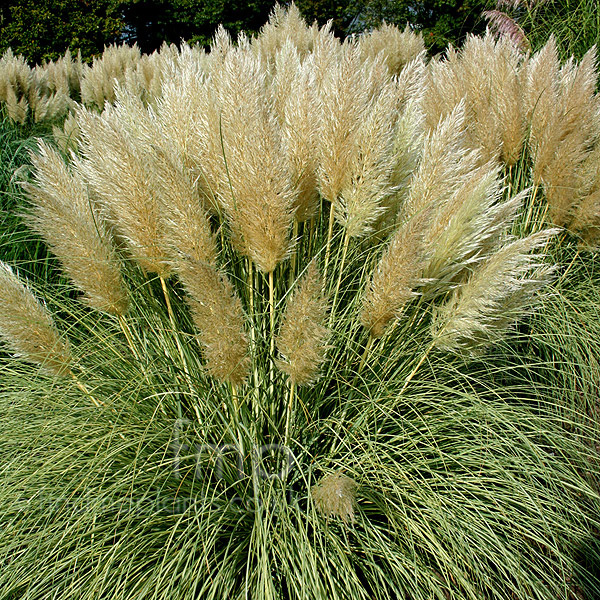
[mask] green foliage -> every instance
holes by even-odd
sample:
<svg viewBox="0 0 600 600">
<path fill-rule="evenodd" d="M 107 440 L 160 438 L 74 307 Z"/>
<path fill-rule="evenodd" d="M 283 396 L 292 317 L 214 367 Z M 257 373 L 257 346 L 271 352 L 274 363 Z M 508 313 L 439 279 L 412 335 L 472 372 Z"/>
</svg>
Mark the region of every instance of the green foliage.
<svg viewBox="0 0 600 600">
<path fill-rule="evenodd" d="M 1 250 L 0 259 L 24 269 L 24 273 L 43 280 L 50 276 L 52 259 L 48 257 L 46 246 L 26 228 L 19 215 L 23 208 L 23 194 L 18 182 L 25 176 L 29 163 L 29 152 L 35 148 L 35 136 L 49 135 L 44 126 L 37 126 L 34 131 L 29 127 L 17 127 L 6 116 L 0 114 L 0 244 Z"/>
<path fill-rule="evenodd" d="M 128 0 L 123 7 L 124 20 L 127 24 L 126 34 L 131 31 L 131 42 L 137 42 L 142 51 L 150 52 L 159 47 L 162 42 L 178 43 L 182 40 L 208 45 L 218 25 L 222 24 L 234 38 L 242 31 L 249 33 L 257 32 L 267 19 L 271 10 L 275 4 L 275 0 L 260 0 L 224 2 L 223 0 L 176 0 L 172 1 L 160 0 Z"/>
<path fill-rule="evenodd" d="M 333 29 L 337 34 L 343 37 L 348 33 L 354 21 L 360 12 L 361 6 L 360 2 L 353 2 L 330 0 L 298 0 L 296 4 L 305 20 L 310 24 L 316 21 L 321 26 L 331 20 Z"/>
<path fill-rule="evenodd" d="M 411 0 L 398 0 L 391 2 L 383 0 L 362 0 L 360 13 L 355 22 L 355 27 L 362 29 L 377 26 L 383 21 L 403 27 L 408 22 L 414 29 L 423 33 L 424 41 L 432 53 L 437 53 L 444 50 L 448 44 L 460 45 L 468 33 L 476 34 L 485 31 L 485 23 L 481 16 L 482 11 L 490 6 L 490 0 L 429 0 L 425 2 L 415 2 Z"/>
<path fill-rule="evenodd" d="M 532 2 L 531 5 L 524 4 L 511 11 L 507 11 L 524 29 L 534 50 L 541 48 L 551 34 L 555 36 L 562 59 L 567 59 L 571 56 L 579 59 L 594 45 L 600 45 L 600 4 L 595 0 L 551 0 L 547 2 Z"/>
<path fill-rule="evenodd" d="M 88 0 L 83 3 L 77 0 L 49 0 L 42 2 L 34 0 L 11 0 L 3 10 L 0 25 L 0 53 L 10 46 L 14 53 L 23 55 L 32 63 L 54 60 L 63 55 L 67 48 L 76 52 L 79 48 L 85 61 L 102 52 L 105 44 L 113 43 L 118 39 L 125 25 L 120 12 L 121 1 L 117 0 Z"/>
</svg>

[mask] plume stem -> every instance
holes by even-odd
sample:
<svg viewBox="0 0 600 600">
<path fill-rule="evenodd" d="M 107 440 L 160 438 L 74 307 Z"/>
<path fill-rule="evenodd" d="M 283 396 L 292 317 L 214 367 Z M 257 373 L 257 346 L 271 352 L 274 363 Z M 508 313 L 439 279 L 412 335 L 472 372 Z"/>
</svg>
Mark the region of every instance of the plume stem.
<svg viewBox="0 0 600 600">
<path fill-rule="evenodd" d="M 97 400 L 91 393 L 84 384 L 84 383 L 80 381 L 78 377 L 74 374 L 72 370 L 69 370 L 69 374 L 75 383 L 78 388 L 86 395 L 97 408 L 104 404 Z"/>
<path fill-rule="evenodd" d="M 248 265 L 248 277 L 249 295 L 250 317 L 250 331 L 252 352 L 256 352 L 256 343 L 255 320 L 254 321 L 255 309 L 254 280 L 253 263 L 251 259 L 247 259 Z M 254 389 L 256 393 L 259 388 L 258 380 L 259 380 L 257 368 L 254 367 L 252 375 L 254 382 Z M 258 399 L 256 396 L 253 408 L 255 420 L 255 424 L 258 419 Z"/>
<path fill-rule="evenodd" d="M 333 202 L 331 202 L 330 207 L 329 219 L 327 240 L 326 242 L 325 259 L 324 263 L 323 280 L 326 281 L 327 279 L 327 273 L 330 256 L 331 244 L 333 233 L 333 228 L 335 207 Z"/>
<path fill-rule="evenodd" d="M 290 384 L 288 400 L 286 412 L 285 434 L 284 441 L 284 447 L 287 448 L 289 443 L 289 437 L 291 417 L 293 410 L 296 386 L 294 382 L 290 380 Z"/>
<path fill-rule="evenodd" d="M 269 299 L 270 330 L 270 371 L 269 375 L 270 379 L 270 393 L 272 396 L 274 385 L 274 373 L 275 365 L 274 361 L 275 351 L 275 314 L 274 291 L 274 274 L 271 270 L 268 275 Z"/>
<path fill-rule="evenodd" d="M 344 268 L 349 244 L 350 237 L 347 230 L 346 230 L 343 243 L 342 254 L 339 265 L 339 273 L 334 294 L 331 312 L 330 315 L 330 327 L 333 321 L 337 306 L 337 301 L 339 293 Z"/>
<path fill-rule="evenodd" d="M 537 195 L 538 187 L 537 183 L 533 188 L 531 195 L 528 209 L 524 225 L 524 230 L 526 232 L 532 217 Z"/>
<path fill-rule="evenodd" d="M 369 354 L 375 340 L 374 336 L 370 334 L 366 345 L 365 346 L 362 356 L 361 361 L 359 365 L 357 373 L 360 374 L 364 367 Z"/>
<path fill-rule="evenodd" d="M 422 365 L 429 355 L 431 351 L 435 346 L 436 340 L 434 340 L 427 348 L 421 357 L 416 365 L 407 377 L 400 392 L 401 395 L 417 373 L 419 369 Z"/>
<path fill-rule="evenodd" d="M 290 275 L 289 282 L 289 287 L 291 287 L 293 283 L 295 276 L 297 260 L 297 251 L 292 252 L 291 261 Z M 293 224 L 292 238 L 292 242 L 295 246 L 298 238 L 299 226 L 298 220 L 294 217 Z"/>
<path fill-rule="evenodd" d="M 123 315 L 118 315 L 118 320 L 122 331 L 127 341 L 127 345 L 128 345 L 134 357 L 141 363 L 140 357 L 133 343 L 133 337 L 131 331 L 127 322 Z"/>
<path fill-rule="evenodd" d="M 179 337 L 174 314 L 170 300 L 170 296 L 167 287 L 165 277 L 159 276 L 167 308 L 169 319 L 173 332 L 174 337 L 183 368 L 187 384 L 191 392 L 193 393 L 193 387 L 191 382 L 190 375 Z"/>
</svg>

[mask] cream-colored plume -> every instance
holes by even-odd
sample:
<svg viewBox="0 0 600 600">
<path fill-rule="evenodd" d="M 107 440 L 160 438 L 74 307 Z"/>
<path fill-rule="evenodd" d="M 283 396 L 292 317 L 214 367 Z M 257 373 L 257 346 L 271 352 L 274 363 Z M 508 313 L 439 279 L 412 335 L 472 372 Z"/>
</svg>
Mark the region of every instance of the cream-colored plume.
<svg viewBox="0 0 600 600">
<path fill-rule="evenodd" d="M 124 83 L 128 70 L 135 69 L 141 59 L 141 53 L 136 44 L 132 47 L 124 45 L 112 45 L 105 48 L 101 57 L 94 58 L 92 66 L 84 66 L 82 71 L 81 90 L 81 100 L 87 106 L 102 110 L 107 102 L 112 103 L 115 99 L 115 83 Z"/>
<path fill-rule="evenodd" d="M 217 250 L 207 213 L 199 197 L 197 189 L 177 156 L 169 155 L 158 147 L 155 147 L 152 161 L 155 193 L 161 206 L 165 243 L 176 251 L 174 260 L 177 261 L 177 256 L 183 256 L 194 261 L 202 262 L 212 266 L 216 265 Z"/>
<path fill-rule="evenodd" d="M 593 150 L 586 158 L 582 164 L 578 174 L 581 184 L 577 206 L 572 210 L 572 218 L 568 228 L 579 235 L 585 245 L 596 249 L 600 244 L 600 143 Z"/>
<path fill-rule="evenodd" d="M 275 56 L 275 67 L 273 81 L 274 106 L 281 127 L 282 145 L 289 171 L 289 176 L 294 193 L 293 207 L 296 221 L 303 222 L 315 216 L 320 207 L 320 200 L 317 187 L 318 156 L 317 151 L 318 121 L 315 117 L 319 109 L 314 61 L 311 55 L 302 63 L 299 53 L 290 42 L 286 42 Z"/>
<path fill-rule="evenodd" d="M 541 255 L 532 252 L 546 245 L 548 241 L 559 230 L 546 230 L 522 239 L 518 239 L 504 246 L 479 266 L 468 281 L 456 290 L 450 300 L 438 310 L 433 321 L 432 330 L 435 345 L 442 350 L 471 356 L 479 354 L 487 345 L 500 339 L 520 317 L 531 312 L 535 304 L 535 294 L 547 280 L 552 268 L 544 265 Z"/>
<path fill-rule="evenodd" d="M 504 239 L 516 216 L 528 191 L 526 191 L 507 201 L 502 200 L 503 190 L 497 167 L 493 165 L 487 165 L 474 170 L 463 182 L 448 201 L 437 208 L 425 233 L 424 240 L 426 259 L 423 272 L 424 290 L 429 294 L 439 295 L 458 282 L 491 252 L 495 250 Z"/>
<path fill-rule="evenodd" d="M 319 59 L 320 47 L 315 54 L 317 74 L 320 80 L 320 127 L 318 139 L 319 147 L 319 184 L 321 195 L 330 202 L 336 203 L 345 186 L 350 184 L 352 165 L 358 155 L 357 142 L 358 133 L 367 117 L 380 90 L 390 79 L 381 55 L 369 60 L 363 60 L 360 47 L 356 44 L 349 43 L 344 45 L 338 57 L 326 45 L 321 52 L 331 52 L 326 61 Z"/>
<path fill-rule="evenodd" d="M 403 219 L 407 220 L 419 214 L 436 210 L 447 203 L 469 174 L 475 170 L 481 159 L 479 153 L 468 149 L 466 141 L 466 123 L 465 104 L 461 102 L 424 138 L 421 161 L 411 181 L 410 191 L 403 206 Z"/>
<path fill-rule="evenodd" d="M 292 2 L 286 9 L 277 3 L 271 13 L 267 24 L 261 28 L 260 34 L 252 40 L 252 49 L 260 55 L 264 63 L 271 63 L 279 50 L 286 44 L 291 44 L 303 60 L 312 49 L 314 37 L 314 28 L 308 28 L 301 15 L 296 5 Z"/>
<path fill-rule="evenodd" d="M 188 293 L 187 301 L 190 307 L 195 324 L 199 331 L 199 339 L 203 348 L 207 372 L 220 381 L 237 387 L 245 382 L 249 374 L 250 360 L 249 340 L 244 328 L 245 316 L 241 303 L 229 279 L 214 267 L 206 263 L 181 257 L 175 264 L 177 272 Z"/>
<path fill-rule="evenodd" d="M 404 67 L 416 58 L 426 49 L 421 34 L 415 34 L 408 26 L 402 31 L 394 25 L 384 24 L 359 38 L 359 42 L 364 58 L 373 58 L 381 53 L 385 57 L 385 62 L 391 74 L 396 75 L 400 74 Z"/>
<path fill-rule="evenodd" d="M 514 219 L 523 199 L 523 194 L 509 201 L 501 201 L 502 187 L 498 177 L 498 167 L 491 165 L 477 167 L 479 156 L 477 152 L 467 151 L 464 145 L 465 136 L 464 105 L 460 104 L 425 138 L 421 161 L 411 181 L 409 193 L 401 208 L 398 226 L 376 268 L 364 296 L 360 319 L 372 337 L 381 337 L 392 321 L 400 316 L 405 306 L 417 293 L 438 294 L 446 292 L 454 286 L 477 264 L 497 248 Z"/>
<path fill-rule="evenodd" d="M 145 271 L 157 273 L 161 277 L 168 277 L 169 270 L 167 245 L 164 236 L 164 225 L 161 218 L 162 211 L 153 187 L 152 165 L 149 156 L 150 150 L 139 133 L 146 125 L 149 118 L 141 101 L 137 107 L 133 102 L 120 104 L 116 107 L 109 105 L 100 116 L 84 109 L 78 111 L 77 118 L 81 133 L 81 151 L 84 157 L 81 167 L 86 179 L 101 202 L 106 214 L 126 243 L 131 254 Z"/>
<path fill-rule="evenodd" d="M 531 120 L 530 147 L 533 157 L 533 177 L 535 185 L 543 184 L 549 206 L 550 219 L 557 225 L 564 226 L 571 220 L 571 212 L 578 199 L 578 191 L 581 184 L 578 178 L 578 173 L 584 160 L 600 134 L 599 105 L 595 92 L 597 80 L 595 47 L 589 50 L 578 65 L 572 59 L 560 68 L 555 41 L 552 37 L 544 48 L 532 59 L 528 75 L 528 112 Z"/>
<path fill-rule="evenodd" d="M 6 103 L 7 114 L 11 120 L 17 123 L 24 123 L 29 112 L 30 102 L 34 100 L 36 92 L 36 88 L 34 74 L 22 56 L 15 56 L 9 48 L 0 59 L 0 101 Z"/>
<path fill-rule="evenodd" d="M 78 123 L 73 113 L 69 113 L 61 127 L 54 125 L 52 129 L 54 141 L 64 154 L 68 154 L 70 150 L 74 150 L 78 147 L 80 131 Z"/>
<path fill-rule="evenodd" d="M 241 47 L 225 55 L 221 68 L 212 71 L 208 84 L 213 90 L 218 109 L 220 130 L 219 140 L 222 144 L 220 155 L 225 167 L 225 179 L 218 184 L 220 199 L 231 227 L 233 242 L 238 251 L 249 258 L 265 273 L 271 273 L 279 263 L 287 257 L 291 245 L 290 234 L 293 217 L 294 197 L 286 155 L 283 150 L 281 134 L 267 84 L 266 72 L 260 58 Z"/>
<path fill-rule="evenodd" d="M 467 129 L 467 146 L 481 151 L 481 165 L 499 157 L 509 166 L 518 161 L 526 134 L 526 123 L 523 104 L 523 82 L 527 59 L 507 40 L 496 41 L 488 34 L 483 37 L 469 36 L 460 52 L 450 48 L 444 60 L 432 60 L 428 72 L 428 87 L 424 102 L 428 125 L 432 129 L 441 118 L 450 113 L 459 101 L 464 97 Z"/>
<path fill-rule="evenodd" d="M 319 483 L 311 488 L 311 497 L 318 511 L 325 516 L 335 516 L 340 518 L 345 523 L 354 521 L 356 504 L 356 493 L 358 489 L 358 484 L 351 478 L 338 472 L 323 477 Z"/>
<path fill-rule="evenodd" d="M 49 372 L 59 375 L 68 375 L 72 361 L 67 342 L 61 338 L 53 322 L 50 314 L 43 304 L 35 297 L 31 291 L 17 276 L 8 265 L 0 261 L 0 336 L 6 343 L 11 351 L 28 361 L 40 365 Z"/>
<path fill-rule="evenodd" d="M 399 318 L 405 306 L 416 294 L 415 289 L 420 282 L 424 263 L 424 251 L 423 232 L 426 226 L 425 221 L 426 215 L 422 214 L 414 217 L 396 231 L 376 267 L 363 298 L 360 316 L 361 323 L 373 338 L 380 338 L 395 319 Z"/>
<path fill-rule="evenodd" d="M 43 238 L 60 261 L 66 274 L 84 294 L 84 299 L 91 307 L 121 316 L 126 312 L 128 304 L 127 294 L 121 277 L 119 261 L 106 228 L 88 193 L 87 186 L 76 167 L 70 171 L 59 154 L 44 142 L 40 140 L 37 154 L 32 154 L 32 160 L 35 171 L 33 184 L 25 185 L 32 205 L 28 220 L 33 229 Z"/>
<path fill-rule="evenodd" d="M 323 280 L 314 260 L 308 267 L 297 288 L 289 299 L 287 303 L 281 328 L 276 339 L 276 346 L 283 359 L 276 362 L 278 368 L 287 374 L 293 384 L 300 386 L 311 385 L 318 377 L 320 368 L 324 361 L 330 332 L 325 325 L 327 310 L 327 300 L 323 293 Z"/>
<path fill-rule="evenodd" d="M 197 188 L 205 208 L 216 215 L 222 211 L 219 202 L 220 186 L 227 182 L 227 171 L 223 156 L 220 131 L 220 116 L 213 91 L 207 82 L 207 76 L 202 61 L 197 61 L 191 55 L 171 74 L 163 79 L 161 96 L 156 100 L 155 112 L 157 124 L 161 133 L 160 145 L 171 156 L 177 156 Z"/>
<path fill-rule="evenodd" d="M 396 192 L 397 188 L 393 185 L 394 177 L 398 175 L 398 156 L 395 152 L 398 99 L 398 88 L 395 81 L 389 80 L 382 88 L 377 96 L 366 106 L 359 125 L 357 126 L 347 158 L 346 171 L 335 206 L 335 217 L 346 230 L 349 237 L 361 237 L 371 233 L 373 225 L 386 210 L 386 200 Z"/>
</svg>

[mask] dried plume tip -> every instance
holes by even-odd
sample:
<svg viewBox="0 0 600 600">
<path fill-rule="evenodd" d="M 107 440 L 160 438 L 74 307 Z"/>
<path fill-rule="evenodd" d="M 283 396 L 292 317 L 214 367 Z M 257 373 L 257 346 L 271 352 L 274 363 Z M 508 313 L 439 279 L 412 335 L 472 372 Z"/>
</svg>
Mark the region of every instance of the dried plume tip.
<svg viewBox="0 0 600 600">
<path fill-rule="evenodd" d="M 25 186 L 32 204 L 32 209 L 28 220 L 34 230 L 41 235 L 60 261 L 65 272 L 79 290 L 83 291 L 85 300 L 91 307 L 117 315 L 123 315 L 128 309 L 128 298 L 121 275 L 119 261 L 108 233 L 88 194 L 87 186 L 78 171 L 69 169 L 59 154 L 41 140 L 38 145 L 39 154 L 31 155 L 35 173 L 34 184 Z"/>
<path fill-rule="evenodd" d="M 327 300 L 322 291 L 323 283 L 321 275 L 314 261 L 309 266 L 297 289 L 293 294 L 288 302 L 280 332 L 276 340 L 276 345 L 284 360 L 277 360 L 277 367 L 287 374 L 293 383 L 300 386 L 311 384 L 318 378 L 319 370 L 325 359 L 329 330 L 324 324 L 327 312 Z"/>
<path fill-rule="evenodd" d="M 360 316 L 361 324 L 368 330 L 371 337 L 376 338 L 381 338 L 393 321 L 400 316 L 405 305 L 416 295 L 415 288 L 420 281 L 424 263 L 424 252 L 423 229 L 421 221 L 415 218 L 402 226 L 394 235 L 388 247 L 380 260 L 364 295 Z"/>
<path fill-rule="evenodd" d="M 43 304 L 35 297 L 31 291 L 17 276 L 8 265 L 0 260 L 0 337 L 5 340 L 11 350 L 27 361 L 38 364 L 48 371 L 58 375 L 69 375 L 72 360 L 67 343 L 61 339 L 49 313 Z"/>
<path fill-rule="evenodd" d="M 319 483 L 311 488 L 311 497 L 316 506 L 317 510 L 324 516 L 337 516 L 345 523 L 354 521 L 355 516 L 356 494 L 359 485 L 351 478 L 339 472 L 322 477 Z"/>
</svg>

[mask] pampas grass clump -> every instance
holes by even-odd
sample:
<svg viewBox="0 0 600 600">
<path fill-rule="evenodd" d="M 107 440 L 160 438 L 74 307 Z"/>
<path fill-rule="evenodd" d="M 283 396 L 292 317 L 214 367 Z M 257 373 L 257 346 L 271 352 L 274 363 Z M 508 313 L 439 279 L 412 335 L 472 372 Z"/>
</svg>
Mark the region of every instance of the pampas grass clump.
<svg viewBox="0 0 600 600">
<path fill-rule="evenodd" d="M 529 192 L 508 189 L 495 153 L 474 145 L 469 99 L 427 126 L 424 93 L 426 66 L 415 36 L 390 29 L 341 44 L 327 28 L 306 27 L 294 9 L 277 9 L 258 39 L 233 42 L 221 28 L 210 53 L 170 49 L 160 68 L 160 88 L 149 102 L 128 80 L 130 57 L 111 51 L 91 69 L 125 73 L 110 102 L 76 109 L 62 133 L 77 132 L 74 141 L 58 149 L 41 140 L 32 154 L 30 175 L 21 172 L 28 205 L 24 217 L 55 256 L 61 273 L 28 287 L 3 263 L 0 326 L 3 341 L 0 435 L 0 588 L 6 598 L 257 598 L 566 599 L 597 589 L 598 513 L 597 427 L 564 394 L 586 394 L 559 332 L 546 327 L 577 259 L 535 212 L 522 224 L 532 202 Z M 387 38 L 406 48 L 399 63 L 377 49 Z M 548 367 L 555 360 L 563 380 Z M 506 48 L 502 61 L 517 60 Z"/>
</svg>

